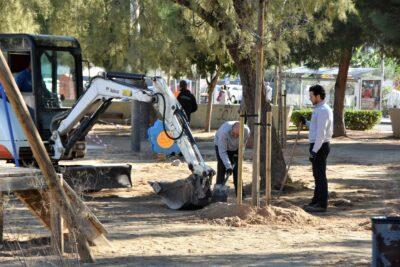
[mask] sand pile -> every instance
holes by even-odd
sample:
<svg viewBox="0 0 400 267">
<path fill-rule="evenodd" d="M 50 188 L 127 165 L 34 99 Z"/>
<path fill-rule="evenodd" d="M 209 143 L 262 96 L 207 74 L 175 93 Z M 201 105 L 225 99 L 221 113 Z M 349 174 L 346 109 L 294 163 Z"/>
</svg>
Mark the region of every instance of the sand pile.
<svg viewBox="0 0 400 267">
<path fill-rule="evenodd" d="M 254 208 L 246 204 L 240 205 L 233 203 L 214 203 L 198 212 L 198 216 L 206 221 L 214 224 L 238 227 L 245 226 L 251 224 L 286 224 L 307 225 L 312 224 L 316 221 L 315 217 L 307 213 L 298 207 L 285 202 L 278 203 L 275 203 L 267 207 L 258 208 Z"/>
</svg>

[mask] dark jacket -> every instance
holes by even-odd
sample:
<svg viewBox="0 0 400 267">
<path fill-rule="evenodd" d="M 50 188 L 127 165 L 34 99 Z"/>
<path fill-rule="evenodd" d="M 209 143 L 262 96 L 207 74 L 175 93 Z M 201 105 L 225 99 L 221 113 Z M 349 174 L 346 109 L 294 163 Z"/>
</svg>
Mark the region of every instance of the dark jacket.
<svg viewBox="0 0 400 267">
<path fill-rule="evenodd" d="M 181 105 L 187 116 L 189 123 L 190 121 L 190 114 L 196 111 L 198 107 L 197 106 L 196 100 L 192 93 L 188 90 L 181 90 L 177 98 L 178 101 Z"/>
</svg>

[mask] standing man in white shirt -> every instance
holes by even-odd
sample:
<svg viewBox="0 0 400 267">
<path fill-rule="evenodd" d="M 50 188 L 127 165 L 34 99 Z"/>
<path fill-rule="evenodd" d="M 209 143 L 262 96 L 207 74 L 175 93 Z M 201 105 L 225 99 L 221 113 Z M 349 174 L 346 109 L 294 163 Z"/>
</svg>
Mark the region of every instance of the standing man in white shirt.
<svg viewBox="0 0 400 267">
<path fill-rule="evenodd" d="M 324 88 L 320 85 L 315 85 L 310 87 L 309 92 L 310 100 L 314 106 L 311 121 L 306 121 L 305 117 L 301 116 L 301 121 L 309 127 L 310 154 L 309 158 L 312 164 L 312 167 L 315 184 L 314 195 L 310 203 L 303 208 L 309 212 L 326 212 L 328 201 L 328 184 L 326 174 L 326 164 L 330 149 L 330 142 L 333 132 L 333 115 L 332 110 L 325 102 L 325 98 L 326 94 Z"/>
</svg>

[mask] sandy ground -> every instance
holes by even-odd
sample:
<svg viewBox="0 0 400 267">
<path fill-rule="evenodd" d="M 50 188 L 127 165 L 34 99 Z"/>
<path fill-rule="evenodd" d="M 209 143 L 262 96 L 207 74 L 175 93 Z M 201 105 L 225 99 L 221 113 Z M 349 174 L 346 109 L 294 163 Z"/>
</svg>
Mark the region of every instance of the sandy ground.
<svg viewBox="0 0 400 267">
<path fill-rule="evenodd" d="M 134 154 L 130 152 L 129 126 L 102 126 L 95 127 L 88 137 L 90 145 L 87 158 L 79 163 L 133 163 L 132 176 L 134 184 L 133 189 L 105 190 L 85 196 L 87 203 L 109 231 L 112 248 L 94 248 L 98 266 L 169 265 L 201 265 L 306 266 L 315 265 L 338 266 L 368 266 L 371 259 L 371 240 L 370 217 L 375 215 L 400 214 L 400 152 L 400 141 L 390 137 L 390 133 L 374 130 L 366 132 L 349 132 L 349 138 L 334 139 L 329 159 L 328 174 L 331 204 L 327 213 L 318 215 L 304 215 L 310 217 L 290 222 L 282 220 L 278 217 L 270 221 L 261 221 L 235 219 L 215 220 L 204 218 L 199 211 L 175 211 L 167 209 L 153 193 L 147 181 L 158 180 L 174 180 L 187 177 L 190 173 L 185 164 L 171 166 L 172 158 L 161 160 L 153 159 L 149 153 Z M 6 266 L 16 266 L 26 263 L 30 265 L 54 265 L 57 261 L 47 256 L 44 247 L 48 246 L 48 240 L 42 241 L 50 234 L 30 214 L 25 207 L 11 196 L 6 205 L 5 239 L 9 241 L 0 251 L 0 264 Z M 298 214 L 303 214 L 299 207 L 308 202 L 312 194 L 313 180 L 308 159 L 306 132 L 302 132 L 290 173 L 295 184 L 282 195 L 281 202 L 297 206 Z M 216 164 L 211 134 L 195 131 L 199 146 L 208 164 L 215 168 Z M 247 151 L 244 167 L 245 184 L 251 181 L 251 151 Z M 294 140 L 294 133 L 290 133 L 286 151 L 290 151 Z M 235 202 L 234 195 L 231 193 L 229 202 Z M 78 262 L 72 260 L 69 264 L 73 265 Z"/>
</svg>

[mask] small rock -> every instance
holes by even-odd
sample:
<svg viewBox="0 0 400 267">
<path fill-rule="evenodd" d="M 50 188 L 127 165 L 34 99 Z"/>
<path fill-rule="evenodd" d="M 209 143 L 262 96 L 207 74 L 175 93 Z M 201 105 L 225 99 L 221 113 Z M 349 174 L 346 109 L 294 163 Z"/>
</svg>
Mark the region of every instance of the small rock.
<svg viewBox="0 0 400 267">
<path fill-rule="evenodd" d="M 352 202 L 350 200 L 342 198 L 338 198 L 340 199 L 335 199 L 330 201 L 330 202 L 333 206 L 340 207 L 348 207 L 353 206 Z"/>
<path fill-rule="evenodd" d="M 182 162 L 178 159 L 176 159 L 170 164 L 173 166 L 179 166 L 181 163 Z"/>
<path fill-rule="evenodd" d="M 155 152 L 154 157 L 157 161 L 165 161 L 166 159 L 166 155 L 162 153 L 156 153 Z"/>
<path fill-rule="evenodd" d="M 329 194 L 329 198 L 334 199 L 338 198 L 338 195 L 336 191 L 331 191 Z"/>
</svg>

